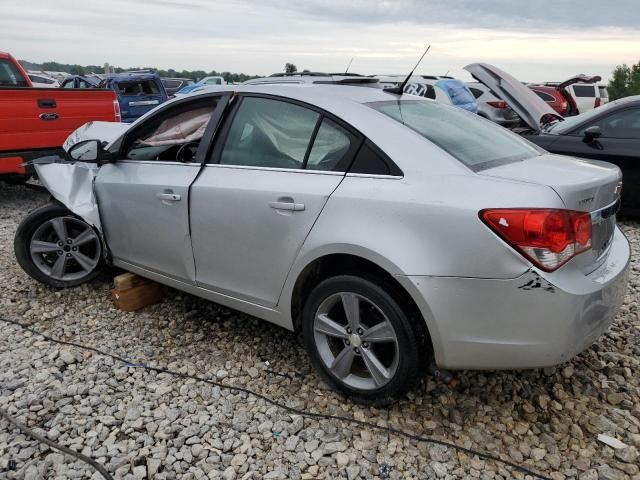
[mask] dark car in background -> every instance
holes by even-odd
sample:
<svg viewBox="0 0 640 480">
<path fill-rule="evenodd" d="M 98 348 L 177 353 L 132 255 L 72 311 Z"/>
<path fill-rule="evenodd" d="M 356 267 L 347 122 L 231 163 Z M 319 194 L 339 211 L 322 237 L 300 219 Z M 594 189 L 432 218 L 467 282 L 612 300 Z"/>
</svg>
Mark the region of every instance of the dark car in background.
<svg viewBox="0 0 640 480">
<path fill-rule="evenodd" d="M 193 80 L 185 78 L 160 78 L 164 86 L 168 96 L 173 97 L 176 92 L 189 85 L 195 84 Z"/>
<path fill-rule="evenodd" d="M 532 91 L 512 76 L 498 68 L 484 63 L 476 63 L 465 67 L 476 79 L 484 84 L 516 111 L 528 128 L 520 132 L 526 139 L 552 153 L 608 162 L 616 165 L 622 170 L 622 191 L 621 206 L 623 213 L 634 216 L 640 215 L 640 96 L 633 96 L 614 101 L 582 114 L 567 118 L 560 115 Z M 586 200 L 598 202 L 597 193 Z M 584 208 L 588 209 L 589 205 L 585 203 Z"/>
</svg>

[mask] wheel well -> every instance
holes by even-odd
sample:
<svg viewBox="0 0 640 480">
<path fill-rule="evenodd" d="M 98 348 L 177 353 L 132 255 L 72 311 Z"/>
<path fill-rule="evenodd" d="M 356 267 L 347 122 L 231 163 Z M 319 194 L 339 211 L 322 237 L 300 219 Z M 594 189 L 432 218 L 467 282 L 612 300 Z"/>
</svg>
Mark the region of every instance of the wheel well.
<svg viewBox="0 0 640 480">
<path fill-rule="evenodd" d="M 304 269 L 298 277 L 292 293 L 291 313 L 295 332 L 301 332 L 302 313 L 305 300 L 316 285 L 328 278 L 335 276 L 348 274 L 364 278 L 374 282 L 383 288 L 394 297 L 409 318 L 418 326 L 422 343 L 433 352 L 431 340 L 426 323 L 417 305 L 413 299 L 400 283 L 388 272 L 373 262 L 357 256 L 345 254 L 331 254 L 315 260 Z"/>
</svg>

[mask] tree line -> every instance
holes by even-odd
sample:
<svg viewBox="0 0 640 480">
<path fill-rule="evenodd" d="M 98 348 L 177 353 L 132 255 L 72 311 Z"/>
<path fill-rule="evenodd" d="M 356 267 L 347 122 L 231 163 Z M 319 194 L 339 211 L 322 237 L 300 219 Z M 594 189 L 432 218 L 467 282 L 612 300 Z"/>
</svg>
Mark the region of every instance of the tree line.
<svg viewBox="0 0 640 480">
<path fill-rule="evenodd" d="M 161 77 L 174 77 L 185 78 L 197 81 L 207 76 L 220 76 L 224 78 L 226 82 L 243 82 L 247 80 L 260 77 L 256 75 L 250 75 L 242 73 L 222 72 L 218 72 L 214 70 L 207 72 L 203 70 L 195 70 L 191 71 L 185 70 L 180 71 L 173 69 L 164 70 L 153 67 L 134 67 L 128 68 L 114 67 L 113 72 L 118 73 L 134 70 L 146 70 L 156 73 Z M 24 60 L 19 60 L 20 64 L 27 70 L 37 70 L 63 72 L 74 75 L 99 74 L 105 73 L 104 66 L 92 65 L 65 64 L 51 61 L 40 63 L 36 63 Z"/>
<path fill-rule="evenodd" d="M 632 66 L 628 66 L 627 64 L 619 65 L 613 71 L 611 79 L 608 85 L 608 90 L 610 99 L 613 100 L 633 95 L 640 95 L 640 61 Z"/>
</svg>

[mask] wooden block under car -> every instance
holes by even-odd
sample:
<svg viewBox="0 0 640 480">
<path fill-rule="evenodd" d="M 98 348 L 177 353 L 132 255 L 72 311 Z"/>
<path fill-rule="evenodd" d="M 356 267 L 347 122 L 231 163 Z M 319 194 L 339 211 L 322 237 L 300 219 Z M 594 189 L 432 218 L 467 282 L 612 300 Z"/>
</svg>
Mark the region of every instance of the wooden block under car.
<svg viewBox="0 0 640 480">
<path fill-rule="evenodd" d="M 126 272 L 126 273 L 119 275 L 114 278 L 114 288 L 117 290 L 123 290 L 142 285 L 151 282 L 150 280 L 130 272 Z"/>
<path fill-rule="evenodd" d="M 140 309 L 160 302 L 164 295 L 164 286 L 133 274 L 125 274 L 119 276 L 114 279 L 114 284 L 117 286 L 112 291 L 112 298 L 115 305 L 118 309 L 129 312 L 135 311 Z M 133 285 L 127 288 L 116 288 L 124 285 Z M 123 277 L 126 275 L 132 275 L 133 277 L 128 277 L 118 280 L 119 277 Z"/>
</svg>

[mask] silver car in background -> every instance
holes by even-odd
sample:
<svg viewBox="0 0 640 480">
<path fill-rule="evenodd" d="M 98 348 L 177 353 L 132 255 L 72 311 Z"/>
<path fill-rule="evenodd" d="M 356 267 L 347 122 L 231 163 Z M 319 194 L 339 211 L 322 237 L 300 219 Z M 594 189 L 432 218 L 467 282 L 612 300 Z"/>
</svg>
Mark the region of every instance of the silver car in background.
<svg viewBox="0 0 640 480">
<path fill-rule="evenodd" d="M 19 265 L 33 278 L 55 287 L 70 287 L 91 280 L 106 262 L 301 333 L 311 360 L 330 385 L 359 402 L 386 404 L 416 385 L 430 363 L 449 369 L 531 368 L 557 364 L 580 352 L 606 331 L 625 295 L 630 246 L 616 224 L 621 175 L 617 166 L 550 155 L 517 136 L 470 113 L 425 99 L 368 88 L 319 85 L 248 85 L 198 93 L 168 102 L 129 126 L 107 128 L 95 121 L 70 138 L 68 158 L 37 167 L 40 179 L 58 201 L 30 213 L 20 225 L 14 242 Z"/>
<path fill-rule="evenodd" d="M 504 101 L 499 98 L 486 86 L 479 82 L 467 82 L 466 85 L 474 96 L 478 104 L 478 115 L 505 127 L 514 127 L 522 122 L 516 112 Z"/>
</svg>

